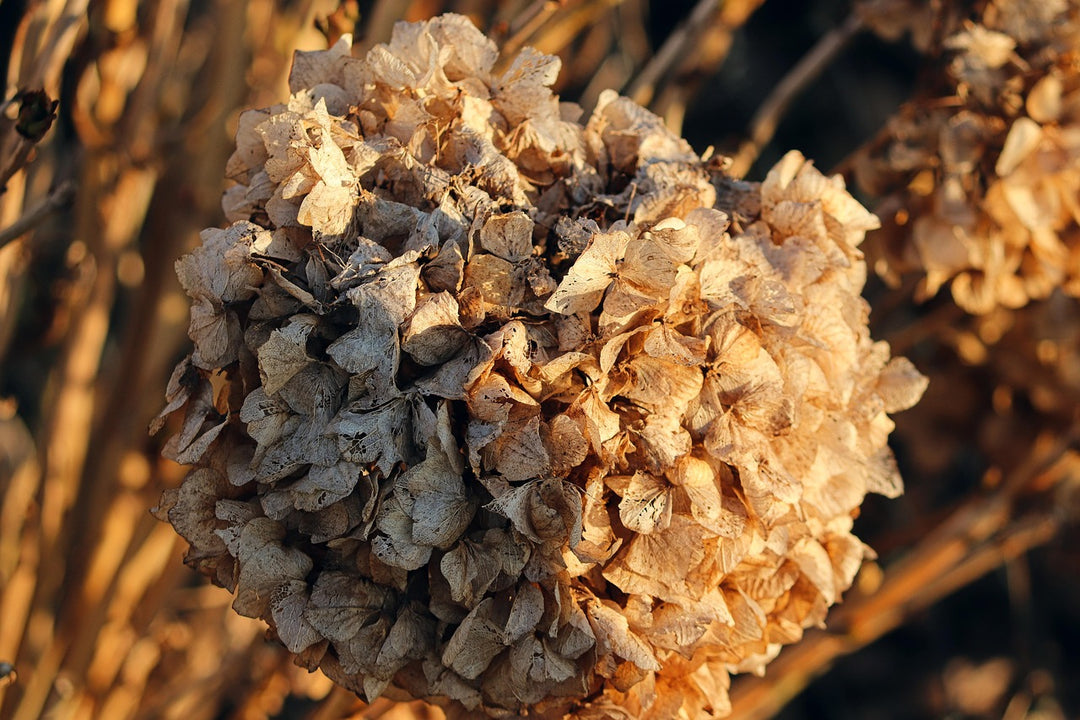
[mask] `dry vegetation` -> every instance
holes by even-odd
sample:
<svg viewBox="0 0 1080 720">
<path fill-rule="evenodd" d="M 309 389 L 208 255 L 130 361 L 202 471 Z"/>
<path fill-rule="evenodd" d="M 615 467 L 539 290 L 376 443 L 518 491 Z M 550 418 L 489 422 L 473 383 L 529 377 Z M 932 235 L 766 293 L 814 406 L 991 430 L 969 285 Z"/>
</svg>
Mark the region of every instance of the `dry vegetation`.
<svg viewBox="0 0 1080 720">
<path fill-rule="evenodd" d="M 727 671 L 759 669 L 772 643 L 792 642 L 759 676 L 735 675 L 729 688 L 732 717 L 772 717 L 800 693 L 867 677 L 843 665 L 812 685 L 828 668 L 855 652 L 896 691 L 864 703 L 884 716 L 1065 717 L 1078 711 L 1076 522 L 1080 508 L 1080 7 L 1070 0 L 820 3 L 832 16 L 815 44 L 787 68 L 739 135 L 704 135 L 717 148 L 701 159 L 678 135 L 697 105 L 714 107 L 725 67 L 758 77 L 752 38 L 793 32 L 779 3 L 0 1 L 0 49 L 7 56 L 0 138 L 0 718 L 443 718 L 443 710 L 384 697 L 366 705 L 320 672 L 307 673 L 273 640 L 265 623 L 236 615 L 227 592 L 209 585 L 181 563 L 189 544 L 148 512 L 155 505 L 195 546 L 188 560 L 239 594 L 237 611 L 266 618 L 288 646 L 341 682 L 372 695 L 384 688 L 431 632 L 427 611 L 452 627 L 467 628 L 443 662 L 476 685 L 549 695 L 592 693 L 591 717 L 691 717 L 727 710 Z M 309 54 L 291 90 L 320 87 L 282 114 L 351 152 L 295 165 L 286 135 L 275 176 L 245 108 L 272 106 L 288 96 L 292 51 L 327 48 L 352 32 L 356 59 L 387 40 L 397 19 L 464 12 L 490 34 L 502 56 L 459 28 L 439 36 L 447 45 L 474 46 L 469 109 L 481 108 L 490 76 L 514 79 L 512 57 L 528 46 L 561 58 L 561 73 L 535 59 L 541 81 L 525 78 L 496 105 L 504 131 L 534 116 L 544 126 L 494 147 L 450 131 L 451 122 L 409 125 L 400 85 L 421 81 L 372 60 L 360 75 L 376 88 L 353 128 L 366 138 L 397 136 L 420 159 L 433 142 L 447 153 L 422 166 L 374 157 L 363 173 L 359 137 L 327 117 L 349 75 L 334 75 L 332 53 Z M 903 47 L 910 92 L 886 106 L 865 145 L 834 128 L 829 139 L 850 184 L 885 227 L 794 154 L 765 174 L 780 153 L 771 140 L 830 64 L 860 62 L 849 43 Z M 329 571 L 310 590 L 311 561 L 281 537 L 269 514 L 305 536 L 303 548 L 339 538 L 317 561 L 343 563 L 337 552 L 384 586 L 409 592 L 393 653 L 355 644 L 297 610 L 332 595 Z M 273 451 L 323 423 L 343 438 L 398 395 L 385 380 L 405 363 L 414 385 L 441 402 L 411 416 L 427 447 L 389 443 L 400 456 L 351 445 L 321 460 Z M 668 535 L 695 546 L 741 538 L 747 513 L 773 527 L 789 511 L 809 538 L 759 556 L 751 570 L 699 563 L 701 586 L 672 592 L 666 566 L 655 564 Z M 575 602 L 589 619 L 567 611 L 552 623 L 548 674 L 480 673 L 502 648 L 488 613 L 530 614 L 572 594 L 553 551 L 573 541 Z M 398 264 L 396 304 L 364 291 L 348 243 L 351 220 L 391 237 L 426 220 L 435 243 L 476 230 L 474 255 L 440 253 L 420 276 L 407 242 L 392 253 L 372 243 L 367 262 Z M 468 402 L 471 467 L 535 558 L 504 565 L 485 582 L 454 567 L 466 544 L 505 543 L 460 479 L 462 458 L 449 446 L 468 433 L 451 427 L 450 401 Z M 817 416 L 852 414 L 842 501 L 752 481 L 765 454 L 798 469 L 810 488 Z M 769 619 L 699 643 L 699 655 L 661 671 L 656 649 L 683 639 L 689 607 L 708 625 L 721 610 L 709 590 L 722 578 Z M 913 402 L 919 384 L 909 366 L 869 342 L 859 294 L 861 251 L 881 279 L 867 285 L 874 339 L 885 339 L 932 380 L 923 402 L 897 418 L 897 453 L 908 495 L 891 503 L 867 501 L 866 489 L 895 495 L 898 485 L 882 448 L 891 413 Z M 399 512 L 368 516 L 351 486 L 335 495 L 335 477 L 351 462 L 369 469 L 370 501 L 397 462 L 424 459 L 394 501 Z M 582 508 L 540 528 L 527 507 L 565 508 L 520 455 L 585 491 Z M 473 183 L 531 213 L 486 206 L 453 180 L 455 152 L 484 170 Z M 568 195 L 535 199 L 569 171 L 594 173 L 588 203 Z M 783 252 L 794 236 L 834 264 L 825 283 Z M 313 236 L 213 230 L 230 221 L 313 228 L 319 254 L 305 251 Z M 313 386 L 347 387 L 350 408 L 303 411 Z M 971 623 L 1010 623 L 983 648 L 951 645 Z M 399 363 L 365 349 L 408 317 Z M 819 391 L 783 395 L 800 386 L 801 351 L 827 367 Z M 906 652 L 896 628 L 929 627 L 949 640 Z M 705 498 L 702 479 L 736 471 L 739 498 Z M 681 430 L 665 396 L 685 394 L 700 429 Z M 415 679 L 410 690 L 461 699 L 476 689 Z M 343 213 L 329 177 L 350 177 L 363 188 Z M 393 541 L 381 550 L 360 549 L 355 528 L 366 523 Z M 326 467 L 314 487 L 277 483 L 301 466 Z M 573 631 L 593 634 L 609 652 L 572 655 Z M 562 116 L 546 85 L 586 109 L 579 125 Z M 363 184 L 376 164 L 400 206 Z M 340 292 L 370 321 L 327 313 Z M 431 591 L 408 587 L 408 572 L 431 565 Z M 821 630 L 804 628 L 854 582 Z M 178 491 L 187 469 L 161 457 L 202 464 L 197 480 Z M 864 554 L 854 532 L 883 557 L 854 574 Z M 226 409 L 255 429 L 247 437 L 217 416 Z M 741 309 L 727 318 L 703 317 L 709 302 Z M 441 190 L 444 202 L 428 215 L 411 208 Z M 483 597 L 515 587 L 513 609 Z M 239 451 L 252 476 L 226 477 Z M 725 363 L 703 388 L 697 365 Z M 314 361 L 307 347 L 323 348 L 341 367 Z M 602 92 L 613 87 L 659 116 Z M 548 338 L 544 360 L 522 344 Z M 263 590 L 288 585 L 271 609 Z M 759 391 L 736 397 L 737 377 Z"/>
</svg>

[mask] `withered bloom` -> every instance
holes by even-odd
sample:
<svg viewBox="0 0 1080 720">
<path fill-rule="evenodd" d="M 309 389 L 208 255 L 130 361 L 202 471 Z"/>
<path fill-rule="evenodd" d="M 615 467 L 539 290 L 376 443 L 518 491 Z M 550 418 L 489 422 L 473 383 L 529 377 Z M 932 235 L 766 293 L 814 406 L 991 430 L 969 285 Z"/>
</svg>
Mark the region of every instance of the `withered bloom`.
<svg viewBox="0 0 1080 720">
<path fill-rule="evenodd" d="M 1080 83 L 1075 51 L 1080 44 L 1080 5 L 1074 0 L 991 0 L 984 2 L 957 2 L 922 6 L 921 15 L 938 15 L 937 22 L 922 20 L 944 38 L 935 46 L 916 32 L 916 43 L 928 53 L 931 84 L 894 116 L 878 139 L 859 154 L 855 177 L 867 191 L 885 198 L 884 207 L 890 210 L 880 237 L 881 272 L 894 276 L 911 270 L 923 273 L 919 297 L 930 297 L 950 281 L 954 300 L 968 312 L 983 314 L 1000 307 L 1015 309 L 1058 290 L 1080 297 Z M 888 20 L 907 0 L 873 0 L 862 5 L 870 24 L 881 32 L 894 34 L 904 26 Z"/>
<path fill-rule="evenodd" d="M 180 489 L 166 492 L 159 510 L 192 545 L 187 561 L 236 594 L 235 610 L 264 620 L 297 659 L 369 699 L 386 692 L 434 700 L 466 714 L 652 718 L 724 716 L 729 673 L 756 670 L 824 616 L 850 582 L 868 550 L 851 534 L 852 516 L 868 491 L 897 495 L 902 489 L 887 443 L 891 413 L 914 404 L 926 384 L 910 363 L 869 338 L 860 240 L 876 219 L 796 153 L 789 154 L 760 185 L 729 180 L 642 107 L 608 92 L 587 122 L 550 92 L 560 61 L 527 48 L 497 74 L 497 48 L 461 16 L 447 15 L 421 24 L 398 24 L 391 42 L 353 59 L 347 37 L 328 51 L 296 55 L 289 103 L 242 115 L 225 204 L 231 227 L 204 231 L 202 246 L 177 264 L 192 305 L 193 354 L 177 368 L 159 424 L 175 411 L 184 417 L 167 453 L 195 468 Z"/>
</svg>

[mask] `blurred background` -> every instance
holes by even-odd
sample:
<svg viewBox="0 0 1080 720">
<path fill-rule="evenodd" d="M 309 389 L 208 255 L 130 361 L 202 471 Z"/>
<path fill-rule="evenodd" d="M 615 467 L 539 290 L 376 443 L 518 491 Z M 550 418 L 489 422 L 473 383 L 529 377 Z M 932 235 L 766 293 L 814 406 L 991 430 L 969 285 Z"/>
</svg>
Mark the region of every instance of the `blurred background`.
<svg viewBox="0 0 1080 720">
<path fill-rule="evenodd" d="M 322 677 L 295 667 L 258 623 L 230 611 L 231 597 L 183 566 L 184 541 L 148 514 L 164 488 L 178 485 L 185 471 L 158 456 L 164 437 L 147 437 L 146 426 L 161 407 L 169 371 L 187 351 L 187 302 L 172 272 L 175 259 L 196 245 L 201 228 L 220 225 L 224 172 L 239 111 L 284 100 L 291 51 L 317 49 L 351 31 L 358 53 L 388 38 L 394 21 L 423 19 L 447 10 L 468 14 L 508 52 L 529 44 L 563 59 L 557 91 L 589 110 L 603 88 L 615 88 L 654 110 L 698 149 L 733 156 L 732 171 L 757 181 L 788 148 L 799 148 L 823 170 L 848 173 L 853 153 L 876 136 L 929 70 L 906 38 L 887 41 L 865 30 L 846 0 L 562 0 L 380 0 L 372 2 L 317 0 L 0 0 L 0 298 L 0 719 L 255 718 L 440 718 L 440 711 L 423 705 L 363 704 Z M 785 650 L 763 678 L 734 679 L 734 718 L 1080 718 L 1080 548 L 1076 410 L 1080 395 L 1080 318 L 1075 301 L 1057 295 L 1021 310 L 966 317 L 945 296 L 915 305 L 912 281 L 890 287 L 872 277 L 866 291 L 875 337 L 888 340 L 932 379 L 923 403 L 899 417 L 894 443 L 908 489 L 900 500 L 869 497 L 855 530 L 877 552 L 824 630 Z"/>
</svg>

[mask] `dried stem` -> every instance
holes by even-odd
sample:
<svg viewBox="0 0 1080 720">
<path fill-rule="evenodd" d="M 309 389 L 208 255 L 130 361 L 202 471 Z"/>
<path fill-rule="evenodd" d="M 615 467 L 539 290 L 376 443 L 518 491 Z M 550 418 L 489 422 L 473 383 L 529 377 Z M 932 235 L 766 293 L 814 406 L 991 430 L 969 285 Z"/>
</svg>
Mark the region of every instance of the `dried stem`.
<svg viewBox="0 0 1080 720">
<path fill-rule="evenodd" d="M 711 17 L 719 11 L 719 4 L 714 0 L 699 0 L 687 18 L 669 36 L 655 55 L 630 84 L 624 93 L 640 104 L 647 105 L 651 102 L 659 82 L 679 60 L 695 46 L 709 24 Z"/>
<path fill-rule="evenodd" d="M 0 248 L 17 239 L 36 227 L 54 212 L 67 204 L 74 195 L 74 185 L 69 182 L 65 182 L 56 188 L 45 198 L 28 210 L 18 219 L 7 227 L 0 230 Z"/>
<path fill-rule="evenodd" d="M 596 23 L 615 6 L 621 4 L 622 0 L 582 0 L 576 4 L 560 8 L 558 12 L 551 13 L 546 20 L 532 35 L 526 42 L 542 52 L 549 54 L 558 54 L 584 31 Z M 504 54 L 503 57 L 508 59 L 508 55 Z"/>
<path fill-rule="evenodd" d="M 510 27 L 508 35 L 503 42 L 501 51 L 504 56 L 513 56 L 525 43 L 552 15 L 558 11 L 562 3 L 555 0 L 535 0 L 527 8 L 516 17 Z"/>
<path fill-rule="evenodd" d="M 55 13 L 59 2 L 36 2 L 34 11 L 28 11 L 25 17 L 30 18 L 33 12 L 38 12 L 37 32 L 27 42 L 33 48 L 30 62 L 21 85 L 27 88 L 44 88 L 52 97 L 57 97 L 60 71 L 71 55 L 77 41 L 86 29 L 89 0 L 67 0 L 59 13 L 46 19 L 43 15 Z"/>
<path fill-rule="evenodd" d="M 0 195 L 6 190 L 7 184 L 15 174 L 31 161 L 35 148 L 35 144 L 22 136 L 13 136 L 11 140 L 11 146 L 0 160 Z"/>
<path fill-rule="evenodd" d="M 686 109 L 690 101 L 697 95 L 705 81 L 714 74 L 726 58 L 731 47 L 735 31 L 745 23 L 765 0 L 729 0 L 721 4 L 720 9 L 697 37 L 692 47 L 686 47 L 678 64 L 672 68 L 666 80 L 659 84 L 658 91 L 649 106 L 664 118 L 667 125 L 673 132 L 680 133 Z"/>
<path fill-rule="evenodd" d="M 134 88 L 105 70 L 95 77 L 125 100 L 122 113 L 98 129 L 93 105 L 76 107 L 76 125 L 99 146 L 83 156 L 76 224 L 89 252 L 85 301 L 72 303 L 70 330 L 63 355 L 54 372 L 55 399 L 46 416 L 39 443 L 41 455 L 41 514 L 32 527 L 36 551 L 21 553 L 19 570 L 29 570 L 34 576 L 32 612 L 50 622 L 23 622 L 22 640 L 17 642 L 19 663 L 36 669 L 4 704 L 14 718 L 34 718 L 44 712 L 61 719 L 86 700 L 95 678 L 104 683 L 113 671 L 100 653 L 123 646 L 138 605 L 131 594 L 140 595 L 160 578 L 133 574 L 127 563 L 142 557 L 141 568 L 155 576 L 173 556 L 174 539 L 162 534 L 145 512 L 150 497 L 132 488 L 116 493 L 116 479 L 126 454 L 139 445 L 130 432 L 132 423 L 146 412 L 138 405 L 154 395 L 138 389 L 140 382 L 159 383 L 145 375 L 146 358 L 164 349 L 163 369 L 174 342 L 149 343 L 147 328 L 169 329 L 155 317 L 161 275 L 168 267 L 188 226 L 178 221 L 155 233 L 154 249 L 163 253 L 151 270 L 150 302 L 138 304 L 137 321 L 127 327 L 129 343 L 120 374 L 106 371 L 105 340 L 110 334 L 110 318 L 119 291 L 116 280 L 119 261 L 139 236 L 161 166 L 163 127 L 178 115 L 162 111 L 161 97 L 170 92 L 176 73 L 198 70 L 198 63 L 185 63 L 181 39 L 188 10 L 187 0 L 162 0 L 141 11 L 125 0 L 116 0 L 104 12 L 107 23 L 131 22 L 124 39 L 150 47 L 146 68 Z M 76 679 L 73 691 L 64 698 L 55 696 L 55 680 L 61 673 Z M 100 398 L 115 399 L 103 416 Z M 239 75 L 244 66 L 226 62 Z M 218 123 L 228 108 L 218 107 Z M 220 178 L 219 166 L 207 175 Z"/>
<path fill-rule="evenodd" d="M 792 102 L 837 56 L 863 28 L 862 20 L 853 13 L 838 27 L 823 36 L 775 87 L 752 118 L 747 136 L 734 158 L 730 171 L 736 178 L 745 176 L 763 149 L 773 137 L 784 114 Z"/>
</svg>

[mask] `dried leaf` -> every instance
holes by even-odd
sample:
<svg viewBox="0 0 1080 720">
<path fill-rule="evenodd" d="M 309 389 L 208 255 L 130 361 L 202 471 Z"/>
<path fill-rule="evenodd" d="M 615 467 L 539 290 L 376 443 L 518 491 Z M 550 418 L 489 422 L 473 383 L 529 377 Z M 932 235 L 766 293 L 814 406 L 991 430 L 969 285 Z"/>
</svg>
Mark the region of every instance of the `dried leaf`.
<svg viewBox="0 0 1080 720">
<path fill-rule="evenodd" d="M 466 679 L 475 679 L 487 668 L 496 655 L 504 650 L 502 624 L 495 616 L 497 608 L 496 601 L 487 597 L 468 614 L 451 636 L 442 653 L 442 663 Z"/>
<path fill-rule="evenodd" d="M 407 398 L 399 398 L 379 407 L 363 412 L 342 411 L 327 429 L 337 439 L 337 444 L 343 458 L 349 462 L 374 465 L 386 476 L 390 473 L 395 464 L 412 460 L 416 455 L 412 442 L 412 406 Z"/>
<path fill-rule="evenodd" d="M 672 508 L 669 497 L 669 489 L 660 479 L 639 471 L 629 478 L 625 484 L 618 487 L 611 485 L 622 497 L 619 507 L 619 519 L 626 528 L 642 535 L 647 535 L 658 529 L 662 530 L 670 524 Z M 614 478 L 609 478 L 609 483 L 613 482 Z"/>
<path fill-rule="evenodd" d="M 490 216 L 481 228 L 479 235 L 480 243 L 484 250 L 510 262 L 520 262 L 532 255 L 533 221 L 524 213 L 519 211 L 507 214 Z"/>
<path fill-rule="evenodd" d="M 398 487 L 406 488 L 412 499 L 411 515 L 413 519 L 412 536 L 413 542 L 445 549 L 455 542 L 462 534 L 471 521 L 474 507 L 461 476 L 461 465 L 453 461 L 449 454 L 458 455 L 456 445 L 445 447 L 429 444 L 427 455 L 424 461 L 412 467 L 396 481 Z"/>
<path fill-rule="evenodd" d="M 271 615 L 278 636 L 291 653 L 300 653 L 320 641 L 322 637 L 318 632 L 303 616 L 308 604 L 308 584 L 302 580 L 290 580 L 275 590 L 270 602 Z"/>
<path fill-rule="evenodd" d="M 460 325 L 458 303 L 449 292 L 440 292 L 426 297 L 418 303 L 412 314 L 406 321 L 402 334 L 402 349 L 421 365 L 428 366 L 438 365 L 444 363 L 456 354 L 468 340 L 469 335 Z"/>
<path fill-rule="evenodd" d="M 605 291 L 617 274 L 617 265 L 624 255 L 630 238 L 624 231 L 614 231 L 593 236 L 587 248 L 582 252 L 545 306 L 548 310 L 566 315 L 592 311 L 600 303 Z"/>
<path fill-rule="evenodd" d="M 259 369 L 264 391 L 270 395 L 277 393 L 298 372 L 315 359 L 307 354 L 306 345 L 309 337 L 316 327 L 317 319 L 310 315 L 294 315 L 285 326 L 272 332 L 269 339 L 258 349 Z"/>
<path fill-rule="evenodd" d="M 598 651 L 602 654 L 612 653 L 634 664 L 642 670 L 660 670 L 660 665 L 649 646 L 636 635 L 630 631 L 625 616 L 616 608 L 594 599 L 588 603 L 587 614 L 596 638 Z"/>
</svg>

